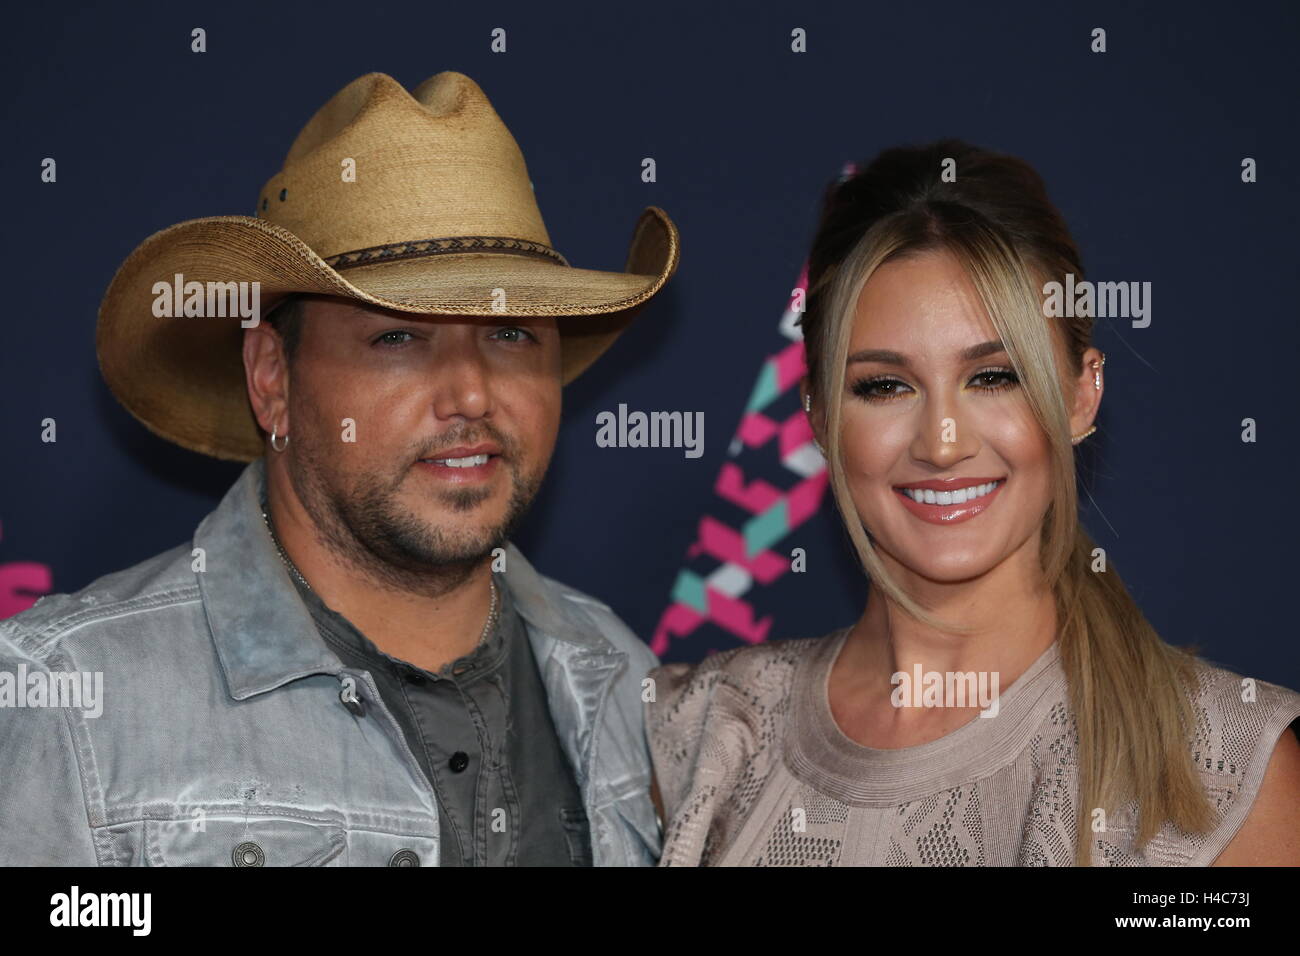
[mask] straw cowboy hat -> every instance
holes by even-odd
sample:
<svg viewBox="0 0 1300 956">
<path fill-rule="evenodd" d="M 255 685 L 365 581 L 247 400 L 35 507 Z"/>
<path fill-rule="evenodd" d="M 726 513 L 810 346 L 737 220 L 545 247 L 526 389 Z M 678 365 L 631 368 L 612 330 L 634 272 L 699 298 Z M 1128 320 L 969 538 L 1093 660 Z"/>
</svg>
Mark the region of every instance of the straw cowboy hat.
<svg viewBox="0 0 1300 956">
<path fill-rule="evenodd" d="M 518 145 L 477 84 L 462 73 L 439 72 L 410 93 L 386 73 L 369 73 L 351 82 L 320 108 L 294 140 L 282 168 L 258 194 L 255 216 L 231 215 L 191 219 L 155 233 L 138 246 L 120 267 L 101 302 L 96 348 L 105 379 L 116 398 L 149 429 L 172 442 L 218 458 L 249 462 L 263 454 L 263 439 L 247 397 L 242 356 L 243 323 L 220 304 L 213 310 L 213 289 L 259 289 L 261 316 L 291 293 L 323 293 L 412 313 L 475 316 L 556 316 L 561 338 L 563 381 L 567 384 L 596 359 L 675 272 L 679 256 L 678 230 L 662 209 L 647 206 L 635 226 L 623 273 L 574 268 L 551 246 Z M 181 296 L 162 306 L 174 286 L 190 304 L 208 302 L 208 310 L 182 311 Z"/>
</svg>

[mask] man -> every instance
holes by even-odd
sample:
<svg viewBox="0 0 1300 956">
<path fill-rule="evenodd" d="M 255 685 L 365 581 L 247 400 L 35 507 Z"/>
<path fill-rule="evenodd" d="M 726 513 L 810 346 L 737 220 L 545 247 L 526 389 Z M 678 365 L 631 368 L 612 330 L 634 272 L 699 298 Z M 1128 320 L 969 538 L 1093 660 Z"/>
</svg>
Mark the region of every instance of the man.
<svg viewBox="0 0 1300 956">
<path fill-rule="evenodd" d="M 64 675 L 103 674 L 102 714 L 54 702 L 0 712 L 0 863 L 112 865 L 627 865 L 652 863 L 660 848 L 641 721 L 641 681 L 656 659 L 604 604 L 539 575 L 508 539 L 542 482 L 558 431 L 561 387 L 589 365 L 676 270 L 678 232 L 660 209 L 643 212 L 623 274 L 574 269 L 550 246 L 518 146 L 477 85 L 463 75 L 444 71 L 409 93 L 384 73 L 359 77 L 325 104 L 297 137 L 281 170 L 259 195 L 257 215 L 192 219 L 149 237 L 124 263 L 104 296 L 98 332 L 100 362 L 112 391 L 149 429 L 192 450 L 252 463 L 187 544 L 0 623 L 0 669 L 55 688 Z M 260 302 L 275 310 L 259 323 Z"/>
</svg>

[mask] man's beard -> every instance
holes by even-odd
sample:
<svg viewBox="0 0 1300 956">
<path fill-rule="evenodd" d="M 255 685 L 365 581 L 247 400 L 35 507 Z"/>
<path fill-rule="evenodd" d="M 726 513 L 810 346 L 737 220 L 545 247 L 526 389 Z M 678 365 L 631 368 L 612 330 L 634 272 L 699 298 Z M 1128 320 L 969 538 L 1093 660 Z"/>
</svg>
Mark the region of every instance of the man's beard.
<svg viewBox="0 0 1300 956">
<path fill-rule="evenodd" d="M 518 527 L 536 495 L 545 476 L 545 461 L 534 472 L 523 472 L 519 463 L 518 444 L 490 426 L 471 435 L 461 430 L 448 433 L 439 446 L 471 445 L 489 438 L 499 444 L 502 453 L 497 465 L 507 468 L 511 492 L 502 520 L 486 528 L 431 524 L 399 504 L 398 493 L 418 459 L 437 457 L 423 445 L 411 453 L 406 469 L 395 475 L 383 472 L 365 472 L 349 477 L 350 488 L 340 493 L 331 486 L 328 471 L 321 467 L 322 450 L 311 441 L 297 443 L 290 473 L 295 491 L 318 531 L 319 539 L 343 567 L 359 570 L 379 584 L 397 591 L 437 596 L 460 585 L 497 547 L 503 547 Z M 493 495 L 495 489 L 453 487 L 430 491 L 430 496 L 448 508 L 452 515 L 463 514 L 469 519 L 479 505 Z"/>
</svg>

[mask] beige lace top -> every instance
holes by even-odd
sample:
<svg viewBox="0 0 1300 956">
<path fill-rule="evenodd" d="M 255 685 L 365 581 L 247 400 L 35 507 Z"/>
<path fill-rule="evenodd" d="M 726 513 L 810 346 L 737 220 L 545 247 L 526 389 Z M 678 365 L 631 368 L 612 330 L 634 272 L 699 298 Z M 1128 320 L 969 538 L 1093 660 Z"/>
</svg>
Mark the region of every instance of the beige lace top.
<svg viewBox="0 0 1300 956">
<path fill-rule="evenodd" d="M 922 745 L 890 750 L 867 748 L 846 737 L 832 718 L 827 695 L 828 674 L 848 632 L 847 628 L 821 638 L 771 642 L 717 654 L 696 665 L 670 664 L 653 670 L 656 700 L 645 705 L 651 753 L 665 812 L 664 848 L 659 865 L 722 865 L 1043 866 L 1074 865 L 1077 783 L 1077 735 L 1056 643 L 1000 694 L 999 716 L 974 719 L 946 736 Z M 1104 832 L 1094 834 L 1091 862 L 1099 866 L 1208 866 L 1228 844 L 1250 810 L 1278 736 L 1300 715 L 1300 693 L 1258 680 L 1255 700 L 1244 703 L 1240 675 L 1203 663 L 1198 669 L 1197 728 L 1189 748 L 1219 819 L 1206 834 L 1185 834 L 1168 823 L 1140 853 L 1135 848 L 1135 804 L 1109 815 Z"/>
</svg>

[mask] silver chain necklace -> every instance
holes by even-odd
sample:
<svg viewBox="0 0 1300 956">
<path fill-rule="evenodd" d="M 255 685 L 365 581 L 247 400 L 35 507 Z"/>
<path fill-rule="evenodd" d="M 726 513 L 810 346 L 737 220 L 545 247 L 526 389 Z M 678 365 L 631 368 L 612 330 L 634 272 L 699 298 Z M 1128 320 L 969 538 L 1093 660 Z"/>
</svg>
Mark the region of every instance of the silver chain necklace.
<svg viewBox="0 0 1300 956">
<path fill-rule="evenodd" d="M 265 504 L 261 509 L 264 522 L 279 555 L 283 563 L 300 584 L 313 593 L 314 591 L 285 551 L 272 525 Z M 490 607 L 484 626 L 477 644 L 481 645 L 495 626 L 498 612 L 498 595 L 494 579 L 490 576 L 489 580 L 490 592 Z"/>
</svg>

